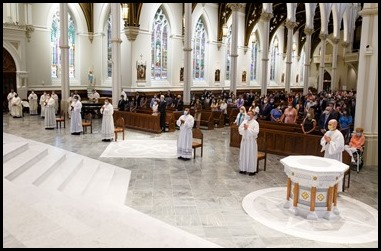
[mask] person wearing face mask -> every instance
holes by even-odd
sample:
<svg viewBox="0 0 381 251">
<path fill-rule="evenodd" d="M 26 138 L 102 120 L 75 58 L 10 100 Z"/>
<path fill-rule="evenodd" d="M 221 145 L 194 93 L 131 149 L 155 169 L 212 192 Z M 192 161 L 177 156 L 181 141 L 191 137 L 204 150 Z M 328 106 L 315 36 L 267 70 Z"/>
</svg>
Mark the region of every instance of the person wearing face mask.
<svg viewBox="0 0 381 251">
<path fill-rule="evenodd" d="M 303 120 L 304 121 L 300 124 L 301 126 L 301 128 L 304 134 L 307 134 L 313 132 L 316 128 L 316 124 L 317 126 L 316 120 L 314 118 L 314 113 L 313 109 L 310 109 L 306 116 Z"/>
<path fill-rule="evenodd" d="M 353 122 L 352 116 L 350 114 L 347 109 L 343 109 L 342 115 L 340 116 L 339 120 L 340 130 L 344 136 L 346 144 L 347 143 L 349 142 L 350 134 L 350 128 Z"/>
<path fill-rule="evenodd" d="M 357 151 L 363 151 L 363 147 L 365 143 L 365 137 L 363 134 L 364 129 L 359 127 L 355 129 L 355 132 L 351 138 L 349 145 L 345 145 L 344 148 L 345 151 L 351 156 L 351 160 L 352 164 L 354 164 L 356 163 L 354 157 L 353 158 L 353 153 Z"/>
<path fill-rule="evenodd" d="M 122 96 L 121 94 L 120 99 L 118 102 L 118 110 L 121 111 L 125 111 L 125 108 L 127 101 L 125 100 L 123 94 Z"/>
<path fill-rule="evenodd" d="M 184 114 L 180 116 L 178 120 L 176 122 L 177 126 L 179 126 L 180 130 L 179 136 L 177 142 L 177 151 L 178 159 L 185 160 L 190 160 L 192 156 L 192 140 L 193 136 L 192 131 L 194 124 L 194 117 L 190 114 L 189 109 L 190 108 L 185 108 L 184 113 Z"/>
<path fill-rule="evenodd" d="M 79 97 L 76 95 L 73 96 L 73 101 L 71 105 L 71 122 L 70 131 L 72 135 L 80 135 L 80 134 L 83 130 L 81 113 L 82 105 L 83 104 L 79 101 Z"/>
<path fill-rule="evenodd" d="M 46 96 L 45 104 L 46 102 L 45 110 L 45 114 L 44 123 L 45 129 L 54 129 L 56 125 L 55 104 L 55 99 L 48 94 Z"/>
<path fill-rule="evenodd" d="M 109 142 L 113 140 L 114 136 L 114 125 L 113 114 L 114 110 L 112 105 L 109 103 L 109 99 L 107 98 L 106 97 L 104 105 L 101 107 L 100 112 L 103 116 L 102 117 L 101 136 L 103 142 Z M 124 101 L 123 96 L 122 99 Z"/>
<path fill-rule="evenodd" d="M 158 105 L 158 110 L 160 113 L 160 123 L 161 131 L 164 132 L 165 132 L 166 128 L 165 120 L 166 118 L 166 113 L 167 103 L 164 98 L 164 95 L 161 95 L 160 98 L 159 107 Z"/>
<path fill-rule="evenodd" d="M 328 123 L 328 127 L 329 131 L 325 132 L 324 136 L 321 139 L 320 143 L 322 147 L 321 152 L 325 151 L 324 152 L 324 157 L 327 158 L 334 159 L 339 161 L 342 162 L 342 153 L 344 150 L 344 138 L 342 134 L 337 128 L 337 124 L 338 124 L 337 120 L 333 119 L 331 119 Z M 341 180 L 338 185 L 339 192 L 342 192 L 342 187 L 343 187 L 342 183 L 343 181 Z"/>
<path fill-rule="evenodd" d="M 8 109 L 11 116 L 12 116 L 11 112 L 12 104 L 12 100 L 15 94 L 14 90 L 12 88 L 10 92 L 7 96 L 8 104 Z"/>
<path fill-rule="evenodd" d="M 270 113 L 272 123 L 273 122 L 281 122 L 282 112 L 280 105 L 279 104 L 276 108 L 272 109 Z"/>
<path fill-rule="evenodd" d="M 259 124 L 254 118 L 254 112 L 249 110 L 248 114 L 248 118 L 243 121 L 239 127 L 239 134 L 243 136 L 240 144 L 239 165 L 239 169 L 240 169 L 239 173 L 244 174 L 249 173 L 250 176 L 256 174 L 257 170 L 257 162 L 258 148 L 256 140 L 259 132 Z"/>
<path fill-rule="evenodd" d="M 265 120 L 271 121 L 270 120 L 270 113 L 274 106 L 268 103 L 268 99 L 266 98 L 265 97 L 263 103 L 260 108 L 259 115 L 260 119 Z"/>
<path fill-rule="evenodd" d="M 28 97 L 29 105 L 30 105 L 29 112 L 30 115 L 38 115 L 38 98 L 36 94 L 35 94 L 33 90 L 32 90 Z"/>
<path fill-rule="evenodd" d="M 246 119 L 247 114 L 246 113 L 246 108 L 243 106 L 240 107 L 240 112 L 237 116 L 235 122 L 234 120 L 234 124 L 237 124 L 235 125 L 240 126 L 242 122 Z"/>
<path fill-rule="evenodd" d="M 292 106 L 292 102 L 290 102 L 289 101 L 288 106 L 285 110 L 280 120 L 285 123 L 291 124 L 295 124 L 297 119 L 298 114 L 296 109 Z"/>
<path fill-rule="evenodd" d="M 14 118 L 21 118 L 22 116 L 22 103 L 20 98 L 17 93 L 14 93 L 14 95 L 11 101 L 11 114 L 13 117 Z"/>
<path fill-rule="evenodd" d="M 331 111 L 332 111 L 332 106 L 327 106 L 324 112 L 320 115 L 318 123 L 319 128 L 323 135 L 327 130 L 328 132 L 328 122 L 332 119 L 334 119 L 334 117 Z"/>
</svg>

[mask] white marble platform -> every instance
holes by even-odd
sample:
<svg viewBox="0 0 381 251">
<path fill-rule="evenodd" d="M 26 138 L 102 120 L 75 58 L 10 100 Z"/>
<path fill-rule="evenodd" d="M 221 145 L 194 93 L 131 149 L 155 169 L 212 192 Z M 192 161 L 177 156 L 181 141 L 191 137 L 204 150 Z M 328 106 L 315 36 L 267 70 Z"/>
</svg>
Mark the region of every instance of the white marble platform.
<svg viewBox="0 0 381 251">
<path fill-rule="evenodd" d="M 125 205 L 131 173 L 130 171 L 119 167 L 38 142 L 3 133 L 4 142 L 3 159 L 3 247 L 128 247 L 220 247 L 215 244 L 131 208 Z"/>
</svg>

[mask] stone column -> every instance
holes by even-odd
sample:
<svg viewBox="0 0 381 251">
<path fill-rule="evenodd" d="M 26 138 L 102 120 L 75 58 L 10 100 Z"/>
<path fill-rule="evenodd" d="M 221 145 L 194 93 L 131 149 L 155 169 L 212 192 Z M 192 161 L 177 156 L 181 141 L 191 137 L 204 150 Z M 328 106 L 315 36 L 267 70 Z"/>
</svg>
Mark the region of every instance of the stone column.
<svg viewBox="0 0 381 251">
<path fill-rule="evenodd" d="M 333 38 L 332 40 L 333 44 L 333 48 L 332 63 L 332 78 L 331 85 L 332 89 L 336 89 L 336 87 L 338 87 L 336 82 L 337 76 L 337 70 L 336 72 L 337 66 L 337 60 L 338 48 L 338 44 L 340 40 L 339 38 Z"/>
<path fill-rule="evenodd" d="M 60 19 L 60 39 L 61 61 L 61 105 L 60 110 L 65 112 L 68 111 L 68 105 L 69 107 L 68 100 L 70 94 L 69 75 L 69 55 L 68 34 L 68 3 L 59 3 Z"/>
<path fill-rule="evenodd" d="M 190 92 L 193 78 L 192 77 L 192 36 L 191 31 L 192 33 L 192 3 L 184 3 L 185 13 L 184 12 L 185 18 L 185 22 L 184 43 L 184 80 L 183 99 L 184 105 L 189 105 L 190 103 Z"/>
<path fill-rule="evenodd" d="M 120 32 L 121 28 L 120 21 L 121 18 L 120 13 L 121 8 L 120 3 L 111 3 L 111 7 L 112 29 L 111 33 L 112 55 L 112 104 L 115 110 L 117 108 L 118 104 L 119 97 L 121 89 L 121 45 L 122 41 L 120 37 Z"/>
<path fill-rule="evenodd" d="M 289 20 L 286 20 L 285 25 L 288 31 L 287 38 L 287 44 L 286 61 L 286 65 L 285 84 L 285 90 L 288 94 L 290 91 L 291 69 L 292 59 L 292 55 L 293 35 L 293 30 L 297 25 L 297 23 Z"/>
<path fill-rule="evenodd" d="M 348 85 L 345 83 L 347 83 L 348 79 L 348 68 L 349 68 L 347 63 L 344 63 L 344 74 L 341 75 L 341 80 L 343 84 L 344 82 L 344 85 Z M 349 47 L 350 43 L 344 41 L 344 42 L 341 43 L 341 45 L 343 49 L 343 55 L 345 61 L 346 54 L 350 52 Z"/>
<path fill-rule="evenodd" d="M 366 138 L 365 149 L 365 160 L 364 164 L 367 166 L 371 165 L 378 168 L 378 84 L 378 3 L 365 3 L 363 9 L 359 13 L 362 17 L 362 23 L 361 40 L 359 58 L 358 76 L 357 81 L 356 107 L 354 127 L 360 127 L 364 128 L 364 133 Z"/>
<path fill-rule="evenodd" d="M 234 93 L 234 95 L 236 95 L 237 83 L 239 79 L 237 72 L 238 47 L 238 32 L 239 16 L 238 18 L 239 13 L 238 13 L 243 7 L 244 9 L 244 5 L 239 3 L 234 3 L 236 4 L 229 4 L 229 6 L 232 10 L 232 22 L 231 53 L 231 67 L 230 72 L 231 70 L 230 77 L 230 91 Z"/>
<path fill-rule="evenodd" d="M 303 95 L 306 95 L 308 92 L 310 72 L 311 52 L 311 36 L 313 32 L 313 29 L 309 28 L 305 28 L 304 31 L 304 32 L 306 35 L 306 40 L 304 48 L 305 53 L 304 72 L 304 78 Z"/>
<path fill-rule="evenodd" d="M 258 80 L 261 85 L 261 94 L 259 95 L 265 95 L 267 91 L 267 85 L 269 77 L 268 74 L 268 65 L 269 57 L 268 59 L 269 49 L 269 22 L 273 15 L 272 13 L 263 12 L 261 15 L 260 20 L 262 21 L 264 34 L 263 33 L 262 51 L 261 74 L 259 74 L 259 76 Z"/>
<path fill-rule="evenodd" d="M 322 45 L 321 46 L 320 64 L 319 71 L 319 76 L 318 89 L 317 87 L 318 92 L 321 92 L 323 89 L 324 74 L 325 62 L 325 56 L 326 44 L 326 40 L 328 36 L 327 34 L 322 34 L 322 32 L 319 36 L 319 37 L 321 40 Z"/>
</svg>

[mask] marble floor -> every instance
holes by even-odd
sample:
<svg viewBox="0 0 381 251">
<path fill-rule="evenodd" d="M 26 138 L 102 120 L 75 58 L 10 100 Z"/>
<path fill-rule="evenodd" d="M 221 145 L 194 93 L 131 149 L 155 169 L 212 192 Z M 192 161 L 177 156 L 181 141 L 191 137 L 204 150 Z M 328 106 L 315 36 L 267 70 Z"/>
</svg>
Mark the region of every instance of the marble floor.
<svg viewBox="0 0 381 251">
<path fill-rule="evenodd" d="M 242 201 L 248 194 L 266 188 L 285 187 L 286 177 L 283 171 L 283 166 L 279 160 L 284 157 L 268 154 L 266 173 L 260 166 L 260 172 L 254 176 L 243 175 L 238 173 L 238 161 L 239 149 L 229 147 L 229 128 L 227 127 L 208 131 L 204 129 L 204 150 L 202 159 L 198 153 L 196 159 L 185 161 L 169 158 L 104 158 L 100 157 L 110 143 L 101 141 L 100 133 L 101 119 L 93 119 L 93 134 L 70 135 L 69 122 L 64 129 L 44 130 L 43 121 L 39 116 L 30 116 L 26 114 L 23 118 L 15 119 L 4 113 L 3 118 L 3 132 L 34 140 L 54 146 L 127 169 L 132 172 L 125 204 L 132 208 L 224 247 L 378 247 L 378 240 L 365 243 L 333 243 L 311 240 L 286 234 L 266 226 L 249 216 L 242 207 Z M 344 192 L 345 196 L 358 200 L 378 210 L 378 166 L 365 166 L 359 174 L 352 172 L 350 188 Z M 178 135 L 178 131 L 170 133 L 154 134 L 133 130 L 126 129 L 126 138 L 144 140 L 154 139 L 165 140 L 175 140 Z"/>
</svg>

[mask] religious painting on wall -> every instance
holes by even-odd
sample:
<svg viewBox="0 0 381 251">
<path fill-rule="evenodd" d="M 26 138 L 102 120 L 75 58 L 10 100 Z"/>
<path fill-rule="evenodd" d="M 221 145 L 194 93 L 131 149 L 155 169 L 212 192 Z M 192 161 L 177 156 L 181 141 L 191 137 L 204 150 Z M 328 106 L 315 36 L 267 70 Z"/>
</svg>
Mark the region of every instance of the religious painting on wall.
<svg viewBox="0 0 381 251">
<path fill-rule="evenodd" d="M 246 71 L 243 71 L 242 74 L 242 82 L 246 82 L 246 73 L 247 75 Z"/>
<path fill-rule="evenodd" d="M 136 62 L 137 76 L 137 80 L 144 81 L 146 77 L 146 62 L 142 60 L 142 56 L 144 55 L 140 55 L 141 59 L 137 61 Z"/>
</svg>

